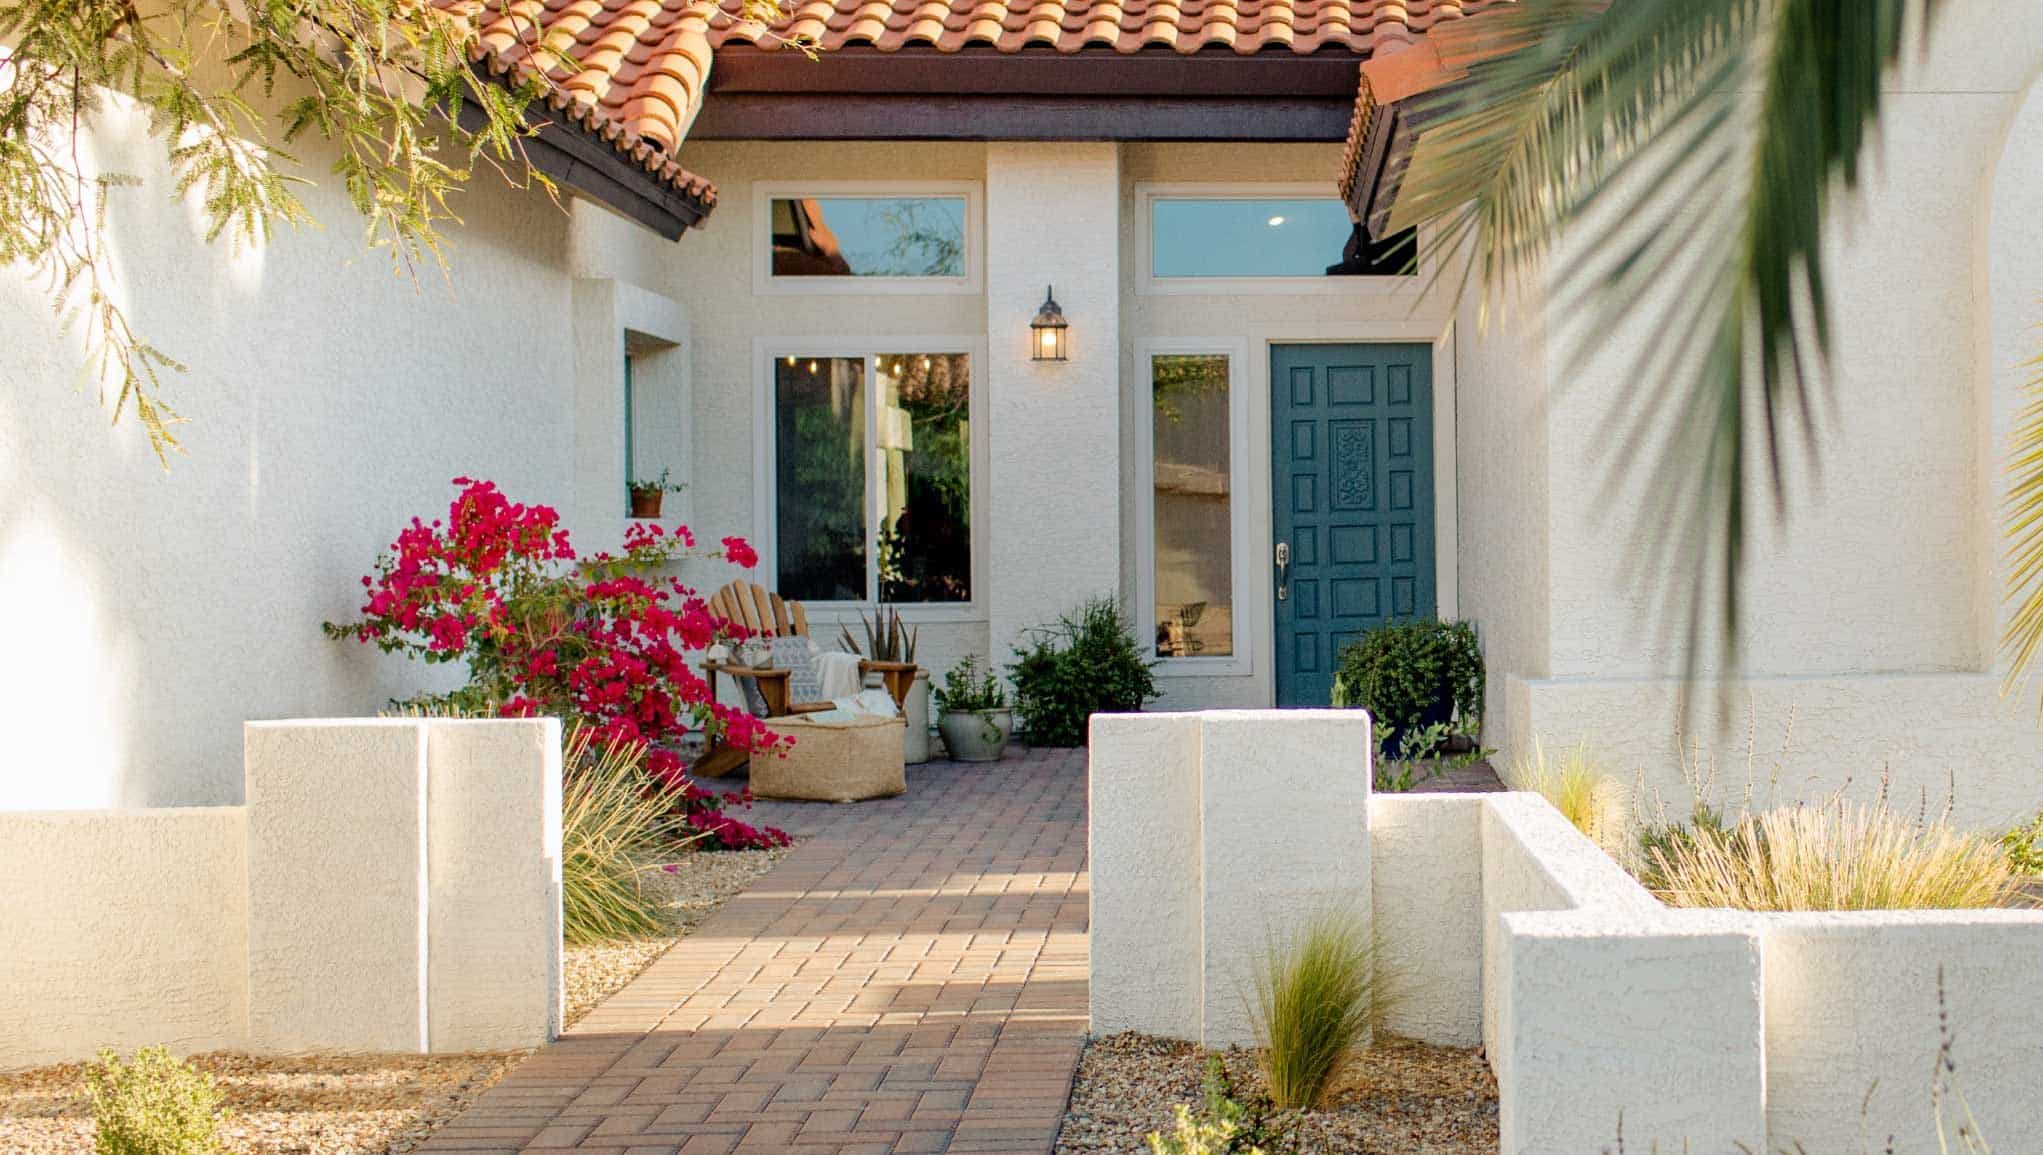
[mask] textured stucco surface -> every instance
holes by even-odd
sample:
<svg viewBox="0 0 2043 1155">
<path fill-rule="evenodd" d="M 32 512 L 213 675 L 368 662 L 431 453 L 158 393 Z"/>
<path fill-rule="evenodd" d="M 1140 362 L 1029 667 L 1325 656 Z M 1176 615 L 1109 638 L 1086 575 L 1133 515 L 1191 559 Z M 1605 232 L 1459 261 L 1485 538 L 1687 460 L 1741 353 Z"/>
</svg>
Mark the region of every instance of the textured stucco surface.
<svg viewBox="0 0 2043 1155">
<path fill-rule="evenodd" d="M 361 601 L 358 578 L 410 517 L 445 510 L 457 474 L 495 478 L 514 496 L 570 506 L 572 404 L 566 214 L 540 191 L 516 192 L 484 173 L 458 199 L 465 224 L 448 228 L 447 274 L 427 266 L 415 282 L 393 275 L 389 255 L 364 246 L 360 221 L 328 170 L 334 154 L 314 139 L 293 146 L 314 185 L 296 190 L 323 227 L 282 228 L 258 251 L 205 243 L 203 215 L 176 196 L 160 142 L 145 139 L 144 120 L 115 102 L 85 143 L 89 166 L 140 175 L 143 185 L 111 192 L 106 236 L 115 276 L 111 291 L 145 339 L 189 367 L 164 376 L 163 399 L 188 421 L 176 430 L 187 451 L 160 468 L 131 409 L 117 427 L 83 378 L 83 332 L 62 325 L 40 284 L 16 268 L 0 278 L 0 631 L 37 660 L 0 670 L 0 724 L 28 740 L 0 763 L 0 810 L 231 804 L 240 801 L 241 722 L 254 718 L 364 712 L 427 681 L 418 667 L 322 637 L 319 623 L 348 617 Z"/>
<path fill-rule="evenodd" d="M 1354 918 L 1367 934 L 1370 920 L 1370 719 L 1363 710 L 1208 711 L 1197 716 L 1200 733 L 1203 1012 L 1202 1041 L 1209 1047 L 1251 1043 L 1256 980 L 1273 946 L 1280 949 L 1315 918 Z"/>
<path fill-rule="evenodd" d="M 989 480 L 989 646 L 1004 658 L 1027 629 L 1053 620 L 1087 597 L 1118 592 L 1121 569 L 1120 494 L 1119 155 L 1113 143 L 999 143 L 986 149 L 987 374 L 992 440 Z M 1042 303 L 1044 288 L 1053 287 L 1070 324 L 1068 362 L 1032 362 L 1027 325 Z"/>
<path fill-rule="evenodd" d="M 1998 675 L 1953 673 L 1745 679 L 1724 692 L 1706 683 L 1690 699 L 1684 719 L 1681 686 L 1663 679 L 1507 679 L 1507 698 L 1526 702 L 1527 733 L 1539 735 L 1550 751 L 1587 740 L 1604 771 L 1627 784 L 1642 782 L 1648 812 L 1663 802 L 1673 816 L 1689 813 L 1692 792 L 1684 777 L 1715 777 L 1711 801 L 1738 807 L 1749 791 L 1755 805 L 1820 800 L 1839 792 L 1869 802 L 1885 787 L 1897 805 L 1939 812 L 1948 800 L 1955 821 L 1999 830 L 2043 807 L 2043 784 L 2035 768 L 2043 763 L 2043 736 L 2031 701 L 2001 698 Z"/>
<path fill-rule="evenodd" d="M 1174 1038 L 1199 1038 L 1203 877 L 1200 868 L 1200 741 L 1195 718 L 1177 714 L 1094 715 L 1089 737 L 1088 864 L 1090 875 L 1090 1010 L 1092 1031 L 1100 1035 L 1138 1029 Z"/>
<path fill-rule="evenodd" d="M 1094 718 L 1090 745 L 1092 889 L 1091 1011 L 1094 1034 L 1130 1029 L 1222 1046 L 1251 1042 L 1254 981 L 1270 951 L 1321 916 L 1353 917 L 1366 929 L 1370 919 L 1368 717 L 1361 711 L 1213 711 Z"/>
<path fill-rule="evenodd" d="M 1629 1149 L 1708 1152 L 1765 1149 L 1759 935 L 1742 916 L 1694 912 L 1677 920 L 1612 912 L 1508 913 L 1499 920 L 1507 945 L 1499 975 L 1497 1043 L 1491 1053 L 1500 1084 L 1500 1148 L 1515 1155 L 1575 1155 L 1612 1148 L 1621 1134 Z"/>
<path fill-rule="evenodd" d="M 1978 1120 L 1978 1132 L 1998 1150 L 2025 1150 L 2043 1130 L 2043 1012 L 2037 1006 L 2035 962 L 2043 956 L 2043 916 L 2034 912 L 1967 911 L 1765 915 L 1765 1021 L 1768 1135 L 1776 1145 L 1801 1142 L 1809 1151 L 1850 1149 L 1864 1135 L 1895 1137 L 1897 1151 L 1937 1149 L 1931 1077 L 1946 1021 L 1957 1073 L 1953 1085 Z M 1954 1128 L 1964 1115 L 1953 1098 L 1946 1115 Z"/>
<path fill-rule="evenodd" d="M 1384 1028 L 1394 1034 L 1443 1045 L 1472 1046 L 1482 1042 L 1483 881 L 1482 796 L 1377 794 L 1370 799 L 1370 878 L 1373 900 L 1378 985 L 1386 1000 L 1382 1012 Z"/>
<path fill-rule="evenodd" d="M 561 733 L 557 719 L 509 721 L 436 721 L 427 724 L 428 798 L 428 1037 L 432 1051 L 506 1050 L 540 1046 L 558 1034 L 562 1023 L 561 826 Z"/>
<path fill-rule="evenodd" d="M 344 1049 L 407 1052 L 427 1049 L 427 731 L 420 723 L 395 720 L 253 723 L 246 725 L 246 792 L 248 800 L 248 965 L 250 1034 L 280 1050 Z"/>
<path fill-rule="evenodd" d="M 105 1045 L 125 1052 L 158 1042 L 184 1052 L 232 1047 L 242 1042 L 247 1024 L 245 811 L 237 807 L 116 812 L 39 812 L 0 814 L 0 924 L 7 941 L 0 949 L 0 1069 L 83 1058 Z"/>
</svg>

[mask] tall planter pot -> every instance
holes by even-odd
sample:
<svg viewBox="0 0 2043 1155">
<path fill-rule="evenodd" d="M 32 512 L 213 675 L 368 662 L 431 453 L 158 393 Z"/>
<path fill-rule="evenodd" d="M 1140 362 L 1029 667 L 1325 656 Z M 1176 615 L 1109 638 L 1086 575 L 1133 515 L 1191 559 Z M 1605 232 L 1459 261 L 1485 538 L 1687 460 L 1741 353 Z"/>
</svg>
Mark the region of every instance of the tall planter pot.
<svg viewBox="0 0 2043 1155">
<path fill-rule="evenodd" d="M 918 765 L 929 762 L 931 755 L 930 720 L 931 693 L 930 688 L 930 676 L 928 670 L 918 669 L 909 690 L 903 711 L 908 726 L 904 742 L 904 763 L 910 765 Z"/>
<path fill-rule="evenodd" d="M 945 712 L 939 722 L 939 728 L 950 756 L 954 760 L 964 762 L 990 762 L 999 760 L 1012 733 L 1012 710 L 1004 708 L 995 710 Z"/>
</svg>

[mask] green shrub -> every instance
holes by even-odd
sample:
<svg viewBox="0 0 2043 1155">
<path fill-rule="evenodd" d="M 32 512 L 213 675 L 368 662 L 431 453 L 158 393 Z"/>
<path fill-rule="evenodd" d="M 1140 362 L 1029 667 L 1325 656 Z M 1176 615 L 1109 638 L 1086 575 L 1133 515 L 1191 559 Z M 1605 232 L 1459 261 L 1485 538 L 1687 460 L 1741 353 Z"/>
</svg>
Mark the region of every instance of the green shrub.
<svg viewBox="0 0 2043 1155">
<path fill-rule="evenodd" d="M 1292 1151 L 1289 1134 L 1276 1131 L 1271 1121 L 1272 1107 L 1267 1097 L 1255 1096 L 1246 1103 L 1240 1101 L 1220 1055 L 1209 1055 L 1202 1079 L 1204 1110 L 1196 1118 L 1184 1104 L 1176 1105 L 1173 1131 L 1169 1135 L 1153 1132 L 1146 1138 L 1152 1155 L 1267 1155 L 1278 1155 Z"/>
<path fill-rule="evenodd" d="M 103 1050 L 87 1072 L 87 1091 L 95 1119 L 95 1155 L 213 1155 L 223 1149 L 216 1130 L 222 1114 L 223 1095 L 210 1076 L 171 1056 L 164 1047 L 143 1048 L 125 1065 L 111 1050 Z"/>
<path fill-rule="evenodd" d="M 564 744 L 564 777 L 562 807 L 562 895 L 564 939 L 570 943 L 659 935 L 667 929 L 666 915 L 656 896 L 645 890 L 643 876 L 659 859 L 702 835 L 684 835 L 669 795 L 656 784 L 644 767 L 645 747 L 636 743 L 612 742 L 597 748 L 595 728 L 577 723 L 570 728 Z"/>
<path fill-rule="evenodd" d="M 1479 734 L 1482 714 L 1485 671 L 1477 636 L 1469 623 L 1423 619 L 1377 626 L 1342 649 L 1333 688 L 1333 706 L 1367 708 L 1376 722 L 1402 733 L 1421 731 L 1434 722 L 1458 722 L 1462 733 Z"/>
<path fill-rule="evenodd" d="M 992 669 L 982 669 L 977 654 L 969 654 L 946 673 L 944 685 L 936 689 L 933 695 L 940 710 L 945 713 L 999 710 L 1007 707 L 1007 698 L 998 675 Z"/>
<path fill-rule="evenodd" d="M 2043 811 L 2039 813 L 2026 824 L 2009 830 L 2001 839 L 2001 845 L 2006 852 L 2013 868 L 2020 874 L 2043 876 Z"/>
<path fill-rule="evenodd" d="M 1375 990 L 1373 951 L 1363 924 L 1354 918 L 1330 915 L 1314 919 L 1287 945 L 1271 950 L 1256 989 L 1256 1027 L 1265 1050 L 1264 1063 L 1270 1096 L 1280 1110 L 1314 1107 L 1345 1057 L 1366 1035 L 1371 1020 Z"/>
<path fill-rule="evenodd" d="M 1033 746 L 1069 747 L 1086 745 L 1089 716 L 1098 712 L 1135 712 L 1158 696 L 1150 663 L 1112 596 L 1095 597 L 1052 624 L 1029 631 L 1029 645 L 1015 648 L 1016 661 L 1009 667 L 1020 728 Z"/>
</svg>

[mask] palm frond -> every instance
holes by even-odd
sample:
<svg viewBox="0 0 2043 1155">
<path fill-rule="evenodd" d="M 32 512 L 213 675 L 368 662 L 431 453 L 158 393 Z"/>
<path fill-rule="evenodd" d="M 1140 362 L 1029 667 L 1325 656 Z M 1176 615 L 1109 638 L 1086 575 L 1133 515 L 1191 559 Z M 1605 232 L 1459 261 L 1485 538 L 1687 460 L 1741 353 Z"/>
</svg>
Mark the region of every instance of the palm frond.
<svg viewBox="0 0 2043 1155">
<path fill-rule="evenodd" d="M 1468 252 L 1487 294 L 1498 295 L 1531 274 L 1545 274 L 1553 314 L 1570 325 L 1566 378 L 1607 353 L 1596 338 L 1620 328 L 1653 334 L 1626 368 L 1641 391 L 1610 410 L 1603 436 L 1607 496 L 1634 489 L 1643 458 L 1649 503 L 1637 514 L 1640 533 L 1625 576 L 1648 591 L 1647 611 L 1668 626 L 1686 622 L 1688 673 L 1696 673 L 1710 624 L 1726 659 L 1735 662 L 1741 573 L 1751 524 L 1749 474 L 1760 463 L 1777 509 L 1784 509 L 1785 428 L 1792 421 L 1812 466 L 1831 334 L 1821 256 L 1826 211 L 1838 190 L 1854 188 L 1880 107 L 1880 79 L 1898 60 L 1906 18 L 1933 0 L 1524 0 L 1430 33 L 1450 37 L 1442 52 L 1475 60 L 1464 83 L 1415 98 L 1414 119 L 1425 124 L 1391 226 L 1431 225 L 1436 253 Z M 1693 574 L 1690 586 L 1666 577 Z"/>
<path fill-rule="evenodd" d="M 2006 468 L 2011 478 L 2007 494 L 2004 531 L 2008 539 L 2006 558 L 2006 599 L 2015 607 L 2002 629 L 2001 648 L 2009 663 L 2002 692 L 2013 692 L 2025 679 L 2043 645 L 2043 354 L 2023 363 L 2034 373 L 2024 387 L 2025 402 L 2015 416 Z"/>
</svg>

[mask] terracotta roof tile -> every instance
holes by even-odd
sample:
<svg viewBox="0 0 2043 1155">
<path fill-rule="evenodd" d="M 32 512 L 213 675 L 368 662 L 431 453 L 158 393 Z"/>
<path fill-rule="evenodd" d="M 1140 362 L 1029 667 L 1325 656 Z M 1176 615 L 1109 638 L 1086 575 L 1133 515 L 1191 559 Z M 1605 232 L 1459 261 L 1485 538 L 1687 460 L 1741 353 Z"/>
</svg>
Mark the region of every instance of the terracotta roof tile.
<svg viewBox="0 0 2043 1155">
<path fill-rule="evenodd" d="M 666 184 L 711 207 L 716 190 L 672 159 L 703 101 L 714 49 L 735 44 L 776 51 L 792 40 L 810 39 L 826 50 L 863 46 L 886 52 L 927 45 L 943 52 L 978 50 L 1075 52 L 1104 46 L 1125 54 L 1161 48 L 1187 54 L 1208 50 L 1238 53 L 1348 51 L 1364 58 L 1403 50 L 1437 24 L 1507 0 L 791 0 L 785 16 L 770 27 L 740 19 L 740 0 L 434 0 L 444 9 L 479 21 L 478 60 L 494 74 L 516 82 L 544 61 L 556 86 L 547 99 L 555 113 L 598 135 Z M 578 70 L 555 58 L 560 52 L 575 59 Z"/>
<path fill-rule="evenodd" d="M 1219 47 L 1243 54 L 1286 49 L 1299 54 L 1339 47 L 1363 55 L 1405 47 L 1440 21 L 1453 19 L 1501 0 L 800 0 L 771 30 L 737 20 L 738 0 L 719 0 L 709 37 L 715 46 L 738 43 L 777 49 L 785 38 L 811 37 L 826 50 L 861 45 L 888 52 L 911 46 L 929 46 L 950 53 L 981 45 L 1011 53 L 1044 46 L 1066 54 L 1097 45 L 1128 53 L 1159 45 L 1186 54 Z"/>
</svg>

